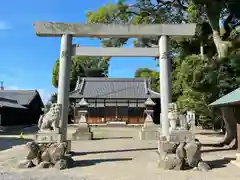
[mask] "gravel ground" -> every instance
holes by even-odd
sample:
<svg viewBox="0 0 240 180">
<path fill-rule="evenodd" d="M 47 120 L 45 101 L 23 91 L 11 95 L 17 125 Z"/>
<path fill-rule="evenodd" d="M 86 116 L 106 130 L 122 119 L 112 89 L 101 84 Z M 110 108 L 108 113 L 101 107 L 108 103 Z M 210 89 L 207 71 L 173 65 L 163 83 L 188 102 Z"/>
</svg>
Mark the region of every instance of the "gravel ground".
<svg viewBox="0 0 240 180">
<path fill-rule="evenodd" d="M 12 142 L 2 151 L 0 151 L 0 180 L 29 180 L 33 179 L 40 180 L 44 179 L 45 180 L 51 179 L 66 180 L 76 179 L 85 180 L 173 180 L 177 178 L 179 180 L 222 180 L 226 179 L 233 180 L 240 180 L 240 172 L 238 167 L 230 163 L 230 160 L 235 158 L 235 150 L 227 151 L 223 149 L 216 149 L 209 147 L 203 147 L 203 159 L 212 165 L 213 169 L 206 173 L 191 170 L 183 171 L 167 171 L 161 170 L 156 167 L 157 158 L 156 149 L 157 146 L 156 141 L 140 141 L 138 136 L 139 128 L 103 128 L 92 128 L 96 140 L 88 141 L 72 141 L 72 150 L 77 153 L 73 157 L 77 165 L 75 168 L 59 171 L 52 169 L 43 170 L 36 168 L 25 170 L 21 170 L 14 168 L 18 161 L 24 158 L 24 153 L 23 145 L 19 145 L 20 141 L 15 147 Z M 197 135 L 202 143 L 211 143 L 216 142 L 222 137 L 210 134 L 206 135 Z M 12 135 L 10 136 L 0 137 L 0 147 L 4 146 L 1 142 L 1 138 L 9 138 L 9 142 L 13 138 L 17 139 L 17 136 Z M 29 138 L 34 137 L 30 134 L 25 136 L 25 138 Z M 71 134 L 73 130 L 69 128 L 69 134 Z"/>
<path fill-rule="evenodd" d="M 5 172 L 1 170 L 0 171 L 0 180 L 51 180 L 55 179 L 60 180 L 74 180 L 78 179 L 85 180 L 85 178 L 80 178 L 72 177 L 64 175 L 59 175 L 55 174 L 57 175 L 45 176 L 38 176 L 28 175 L 24 175 L 19 173 L 9 172 Z"/>
</svg>

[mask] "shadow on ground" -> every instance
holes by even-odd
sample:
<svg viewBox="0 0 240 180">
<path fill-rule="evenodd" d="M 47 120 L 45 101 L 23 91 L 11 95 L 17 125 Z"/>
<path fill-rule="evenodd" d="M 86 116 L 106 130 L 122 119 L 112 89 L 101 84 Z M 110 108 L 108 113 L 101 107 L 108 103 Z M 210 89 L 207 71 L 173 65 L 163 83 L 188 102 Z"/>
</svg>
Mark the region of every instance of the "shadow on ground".
<svg viewBox="0 0 240 180">
<path fill-rule="evenodd" d="M 133 137 L 103 137 L 101 138 L 93 138 L 93 140 L 98 140 L 111 139 L 133 139 Z"/>
<path fill-rule="evenodd" d="M 229 161 L 235 160 L 235 158 L 222 158 L 224 159 L 219 159 L 210 161 L 206 161 L 207 165 L 208 163 L 212 169 L 220 168 L 227 167 L 225 166 L 231 162 Z"/>
<path fill-rule="evenodd" d="M 213 146 L 211 146 L 210 144 L 204 147 L 214 147 L 211 149 L 204 149 L 200 151 L 203 153 L 216 152 L 227 151 L 234 150 L 237 148 L 235 147 L 224 147 L 216 148 Z"/>
<path fill-rule="evenodd" d="M 221 132 L 216 132 L 212 131 L 210 132 L 197 132 L 196 135 L 205 135 L 218 136 L 222 136 L 225 134 Z"/>
<path fill-rule="evenodd" d="M 12 137 L 0 137 L 0 151 L 6 150 L 12 148 L 14 146 L 26 144 L 28 142 L 32 141 L 32 139 L 24 139 Z"/>
<path fill-rule="evenodd" d="M 78 160 L 74 162 L 74 167 L 79 167 L 90 166 L 95 165 L 100 163 L 109 162 L 113 162 L 126 161 L 130 161 L 133 159 L 131 158 L 115 158 L 111 159 L 94 159 L 82 160 Z"/>
<path fill-rule="evenodd" d="M 220 147 L 220 145 L 218 146 L 218 143 L 201 143 L 201 146 L 205 147 Z M 223 147 L 222 145 L 221 147 Z"/>
<path fill-rule="evenodd" d="M 157 148 L 140 148 L 138 149 L 130 149 L 114 150 L 110 150 L 98 151 L 82 152 L 73 152 L 72 155 L 74 156 L 78 156 L 90 154 L 94 154 L 107 153 L 112 153 L 123 152 L 138 151 L 144 151 L 157 150 Z"/>
<path fill-rule="evenodd" d="M 26 135 L 31 134 L 35 134 L 38 130 L 37 126 L 35 125 L 31 126 L 28 126 L 14 127 L 7 129 L 4 131 L 0 132 L 0 135 L 20 135 L 21 132 L 24 132 L 22 133 Z"/>
</svg>

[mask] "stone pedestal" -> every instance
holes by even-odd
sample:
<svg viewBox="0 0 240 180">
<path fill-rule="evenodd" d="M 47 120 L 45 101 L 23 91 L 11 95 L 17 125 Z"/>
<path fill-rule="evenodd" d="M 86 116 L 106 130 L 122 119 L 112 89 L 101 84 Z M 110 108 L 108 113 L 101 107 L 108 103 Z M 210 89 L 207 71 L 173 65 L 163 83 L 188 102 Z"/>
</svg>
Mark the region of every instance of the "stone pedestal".
<svg viewBox="0 0 240 180">
<path fill-rule="evenodd" d="M 93 138 L 93 134 L 90 129 L 90 127 L 78 127 L 74 133 L 72 135 L 72 140 L 92 140 Z"/>
<path fill-rule="evenodd" d="M 71 157 L 67 155 L 71 150 L 71 141 L 69 140 L 65 140 L 63 134 L 60 133 L 55 131 L 47 130 L 40 130 L 35 136 L 35 141 L 26 143 L 26 151 L 27 153 L 25 159 L 19 162 L 17 166 L 19 168 L 30 168 L 36 166 L 40 168 L 48 168 L 53 167 L 60 170 L 73 167 L 74 165 L 74 161 Z"/>
<path fill-rule="evenodd" d="M 38 143 L 47 143 L 58 142 L 62 142 L 63 140 L 63 135 L 59 133 L 51 132 L 38 132 L 35 136 L 35 141 Z"/>
<path fill-rule="evenodd" d="M 147 112 L 147 117 L 146 117 L 144 125 L 141 130 L 139 134 L 140 138 L 140 140 L 158 140 L 159 138 L 160 132 L 158 127 L 153 122 L 152 118 L 150 114 L 151 113 L 150 110 L 145 110 L 146 114 Z"/>
<path fill-rule="evenodd" d="M 163 169 L 168 170 L 182 170 L 186 167 L 196 168 L 200 170 L 205 171 L 209 170 L 211 168 L 206 163 L 202 161 L 201 154 L 201 145 L 199 141 L 195 139 L 195 135 L 190 132 L 186 130 L 173 130 L 170 134 L 168 139 L 166 139 L 164 135 L 163 138 L 161 136 L 158 142 L 158 151 L 159 157 L 158 166 Z"/>
<path fill-rule="evenodd" d="M 64 140 L 64 136 L 62 134 L 54 132 L 55 131 L 39 131 L 35 136 L 35 142 L 39 144 L 43 144 L 60 143 L 65 143 L 66 147 L 66 153 L 71 152 L 71 140 Z"/>
<path fill-rule="evenodd" d="M 42 142 L 41 143 L 37 142 L 28 142 L 25 147 L 26 147 L 26 155 L 25 159 L 19 162 L 17 166 L 19 168 L 30 168 L 36 166 L 40 168 L 48 168 L 53 167 L 60 170 L 62 169 L 71 168 L 74 166 L 74 161 L 70 156 L 66 155 L 66 154 L 68 150 L 67 145 L 68 147 L 67 142 L 47 142 L 46 139 L 42 138 L 43 136 L 39 135 L 41 136 L 37 136 L 38 140 Z"/>
<path fill-rule="evenodd" d="M 145 128 L 143 127 L 140 132 L 139 134 L 140 138 L 140 140 L 158 140 L 159 138 L 160 131 L 159 130 L 157 126 L 150 128 Z"/>
</svg>

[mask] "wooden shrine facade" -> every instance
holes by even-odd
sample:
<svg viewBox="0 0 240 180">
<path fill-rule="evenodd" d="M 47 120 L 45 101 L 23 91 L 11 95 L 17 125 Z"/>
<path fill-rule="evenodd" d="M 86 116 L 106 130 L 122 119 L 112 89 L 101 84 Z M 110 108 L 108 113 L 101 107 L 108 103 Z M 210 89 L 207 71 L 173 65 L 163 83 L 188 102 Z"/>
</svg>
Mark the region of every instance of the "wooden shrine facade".
<svg viewBox="0 0 240 180">
<path fill-rule="evenodd" d="M 77 106 L 83 97 L 88 104 L 88 110 L 87 119 L 89 124 L 103 124 L 111 122 L 120 122 L 128 124 L 143 124 L 145 116 L 144 111 L 146 108 L 144 104 L 149 96 L 156 104 L 154 107 L 154 115 L 155 123 L 159 124 L 160 114 L 160 97 L 159 93 L 155 92 L 148 88 L 150 84 L 150 79 L 140 78 L 84 78 L 79 80 L 74 91 L 70 95 L 70 100 L 72 105 L 73 113 L 72 119 L 75 123 L 79 120 L 79 115 Z"/>
</svg>

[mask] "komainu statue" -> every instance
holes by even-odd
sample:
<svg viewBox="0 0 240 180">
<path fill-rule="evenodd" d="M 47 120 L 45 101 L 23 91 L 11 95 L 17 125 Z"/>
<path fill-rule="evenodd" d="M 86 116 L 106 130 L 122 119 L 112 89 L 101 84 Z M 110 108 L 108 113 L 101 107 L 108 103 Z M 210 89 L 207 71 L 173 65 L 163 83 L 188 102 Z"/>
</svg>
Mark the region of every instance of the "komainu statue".
<svg viewBox="0 0 240 180">
<path fill-rule="evenodd" d="M 38 123 L 38 127 L 40 131 L 42 131 L 49 130 L 58 131 L 59 126 L 59 122 L 61 115 L 61 106 L 62 108 L 61 104 L 53 103 L 51 106 L 50 110 L 45 114 L 40 117 Z"/>
<path fill-rule="evenodd" d="M 175 130 L 177 126 L 178 115 L 177 108 L 177 104 L 175 103 L 169 103 L 168 108 L 168 117 L 170 124 L 170 131 Z"/>
<path fill-rule="evenodd" d="M 186 115 L 188 127 L 189 130 L 193 130 L 194 132 L 195 128 L 195 112 L 193 111 L 187 111 L 187 115 Z"/>
</svg>

